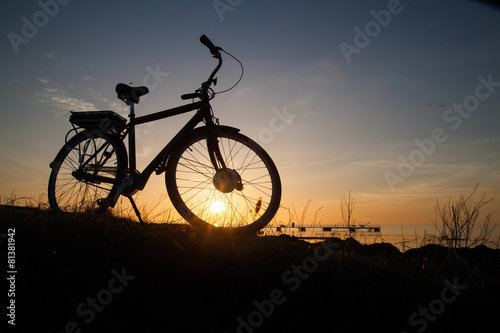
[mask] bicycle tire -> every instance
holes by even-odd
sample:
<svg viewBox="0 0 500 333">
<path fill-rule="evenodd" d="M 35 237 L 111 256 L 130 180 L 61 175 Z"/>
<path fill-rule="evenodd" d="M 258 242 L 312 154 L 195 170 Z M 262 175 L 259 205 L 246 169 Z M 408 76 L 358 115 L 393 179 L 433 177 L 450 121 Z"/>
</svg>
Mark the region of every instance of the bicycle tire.
<svg viewBox="0 0 500 333">
<path fill-rule="evenodd" d="M 107 199 L 114 196 L 119 185 L 125 174 L 128 163 L 126 149 L 122 141 L 117 138 L 112 138 L 110 134 L 95 130 L 90 131 L 84 130 L 74 136 L 63 146 L 50 166 L 52 170 L 50 175 L 48 187 L 48 198 L 51 209 L 57 213 L 102 213 L 109 207 Z M 98 180 L 90 181 L 80 178 L 85 177 L 104 177 L 108 180 L 104 182 Z M 108 145 L 91 160 L 87 160 L 104 145 Z M 79 168 L 83 163 L 87 163 L 84 168 Z M 78 178 L 77 172 L 84 175 Z"/>
<path fill-rule="evenodd" d="M 166 186 L 171 201 L 176 209 L 183 218 L 196 228 L 205 231 L 223 231 L 235 234 L 251 234 L 257 232 L 268 224 L 275 215 L 280 205 L 281 195 L 281 183 L 278 171 L 270 156 L 256 142 L 232 129 L 227 127 L 220 127 L 220 132 L 217 137 L 221 153 L 228 169 L 235 170 L 241 177 L 242 190 L 234 189 L 228 193 L 220 191 L 216 186 L 216 172 L 209 158 L 206 141 L 207 137 L 207 129 L 203 127 L 195 130 L 182 139 L 168 160 L 166 171 Z"/>
</svg>

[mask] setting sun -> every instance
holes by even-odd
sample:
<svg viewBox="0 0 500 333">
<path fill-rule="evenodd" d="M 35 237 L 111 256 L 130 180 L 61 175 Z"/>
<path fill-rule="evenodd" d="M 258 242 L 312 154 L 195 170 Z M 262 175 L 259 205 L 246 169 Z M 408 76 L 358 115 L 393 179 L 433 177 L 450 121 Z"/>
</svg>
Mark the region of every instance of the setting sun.
<svg viewBox="0 0 500 333">
<path fill-rule="evenodd" d="M 216 200 L 218 201 L 214 201 L 210 206 L 210 211 L 213 213 L 220 213 L 225 210 L 225 206 L 223 202 Z"/>
</svg>

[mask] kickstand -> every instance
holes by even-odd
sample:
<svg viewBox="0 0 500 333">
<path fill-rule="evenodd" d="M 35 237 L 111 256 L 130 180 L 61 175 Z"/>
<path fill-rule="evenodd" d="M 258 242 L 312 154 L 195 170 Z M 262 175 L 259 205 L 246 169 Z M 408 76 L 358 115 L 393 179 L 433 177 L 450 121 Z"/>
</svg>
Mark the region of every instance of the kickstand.
<svg viewBox="0 0 500 333">
<path fill-rule="evenodd" d="M 130 201 L 133 208 L 139 220 L 141 225 L 144 225 L 144 223 L 142 219 L 139 211 L 132 197 L 133 196 L 127 196 L 127 197 Z"/>
</svg>

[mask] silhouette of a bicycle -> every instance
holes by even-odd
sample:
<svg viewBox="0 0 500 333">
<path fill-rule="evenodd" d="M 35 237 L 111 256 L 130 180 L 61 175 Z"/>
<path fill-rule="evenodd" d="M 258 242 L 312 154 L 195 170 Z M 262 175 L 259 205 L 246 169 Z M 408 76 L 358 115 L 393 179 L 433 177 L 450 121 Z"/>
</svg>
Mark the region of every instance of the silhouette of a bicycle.
<svg viewBox="0 0 500 333">
<path fill-rule="evenodd" d="M 56 213 L 101 213 L 114 206 L 121 195 L 128 197 L 142 224 L 141 216 L 131 196 L 144 188 L 153 172 L 159 175 L 165 172 L 166 187 L 172 204 L 184 219 L 200 230 L 219 229 L 236 233 L 255 233 L 269 223 L 279 208 L 281 196 L 281 182 L 276 166 L 264 149 L 251 139 L 239 133 L 239 129 L 220 125 L 209 102 L 217 95 L 210 86 L 217 84 L 215 76 L 222 65 L 222 52 L 238 60 L 214 44 L 204 35 L 199 39 L 219 62 L 208 79 L 193 93 L 182 95 L 182 99 L 193 99 L 193 103 L 143 116 L 135 116 L 134 105 L 139 103 L 140 97 L 150 92 L 147 87 L 133 87 L 121 83 L 116 86 L 117 97 L 130 106 L 129 121 L 112 111 L 72 112 L 70 118 L 73 128 L 66 136 L 66 142 L 50 165 L 52 170 L 49 181 L 48 192 L 50 206 Z M 140 173 L 136 168 L 136 149 L 135 126 L 184 113 L 196 110 L 194 115 L 178 133 Z M 123 142 L 128 135 L 128 151 Z"/>
</svg>

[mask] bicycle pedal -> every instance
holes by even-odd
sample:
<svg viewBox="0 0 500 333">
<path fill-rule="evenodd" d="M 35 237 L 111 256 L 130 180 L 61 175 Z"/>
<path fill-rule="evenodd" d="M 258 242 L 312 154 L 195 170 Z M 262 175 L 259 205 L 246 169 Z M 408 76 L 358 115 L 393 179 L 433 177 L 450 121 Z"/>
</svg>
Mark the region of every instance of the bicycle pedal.
<svg viewBox="0 0 500 333">
<path fill-rule="evenodd" d="M 111 206 L 109 201 L 110 201 L 109 199 L 105 198 L 101 198 L 96 201 L 96 204 L 100 207 L 109 207 Z"/>
</svg>

